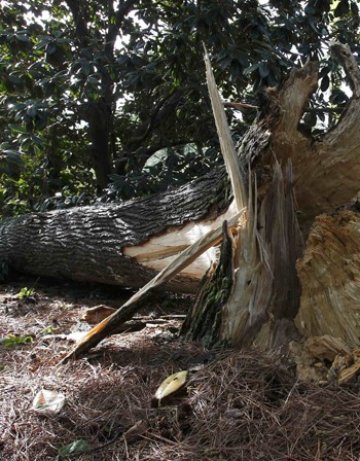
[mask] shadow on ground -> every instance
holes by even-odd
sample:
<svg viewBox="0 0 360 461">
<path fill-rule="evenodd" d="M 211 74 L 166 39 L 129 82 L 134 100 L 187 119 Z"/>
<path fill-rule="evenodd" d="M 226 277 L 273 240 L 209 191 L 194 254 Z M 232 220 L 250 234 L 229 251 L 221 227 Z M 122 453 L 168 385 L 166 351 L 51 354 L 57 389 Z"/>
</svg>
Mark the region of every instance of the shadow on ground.
<svg viewBox="0 0 360 461">
<path fill-rule="evenodd" d="M 264 354 L 258 351 L 206 351 L 199 344 L 184 343 L 176 337 L 174 325 L 149 325 L 141 331 L 114 336 L 104 341 L 84 358 L 66 365 L 58 364 L 71 346 L 68 342 L 52 337 L 48 332 L 67 333 L 84 327 L 79 318 L 87 307 L 102 304 L 118 307 L 127 298 L 127 293 L 96 286 L 35 281 L 36 299 L 29 303 L 19 301 L 15 296 L 23 286 L 29 286 L 35 280 L 23 279 L 15 283 L 4 286 L 0 292 L 0 338 L 12 334 L 32 336 L 32 343 L 10 347 L 0 346 L 0 432 L 0 458 L 6 461 L 41 461 L 66 459 L 110 461 L 114 460 L 169 461 L 302 460 L 358 460 L 360 453 L 360 402 L 358 384 L 340 388 L 336 386 L 305 386 L 297 382 L 293 363 L 286 355 L 276 352 Z M 153 399 L 155 390 L 167 375 L 183 369 L 192 369 L 185 391 L 159 406 Z M 66 404 L 60 414 L 52 417 L 39 416 L 31 408 L 34 395 L 42 388 L 60 391 L 66 395 Z M 185 313 L 190 299 L 170 298 L 166 295 L 154 300 L 141 314 Z M 89 451 L 69 458 L 59 458 L 59 448 L 79 439 L 86 440 Z"/>
</svg>

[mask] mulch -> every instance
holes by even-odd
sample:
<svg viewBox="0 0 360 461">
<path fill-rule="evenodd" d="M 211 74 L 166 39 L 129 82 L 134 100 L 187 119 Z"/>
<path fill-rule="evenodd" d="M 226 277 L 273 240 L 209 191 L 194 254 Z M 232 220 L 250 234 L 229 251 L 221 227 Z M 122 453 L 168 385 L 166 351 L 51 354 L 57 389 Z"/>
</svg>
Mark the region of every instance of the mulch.
<svg viewBox="0 0 360 461">
<path fill-rule="evenodd" d="M 16 300 L 15 294 L 30 281 L 23 281 L 1 287 L 0 292 L 0 338 L 12 334 L 33 336 L 33 342 L 11 347 L 0 346 L 0 459 L 4 461 L 45 461 L 66 459 L 106 461 L 121 460 L 162 461 L 208 461 L 333 460 L 354 461 L 360 459 L 360 408 L 359 385 L 357 381 L 342 387 L 334 384 L 306 385 L 298 382 L 294 362 L 282 351 L 264 352 L 253 350 L 205 350 L 201 345 L 183 342 L 164 326 L 150 325 L 138 332 L 116 335 L 104 341 L 84 358 L 65 365 L 58 364 L 72 345 L 47 334 L 51 326 L 58 334 L 85 328 L 78 320 L 86 307 L 102 303 L 117 307 L 121 301 L 118 294 L 106 293 L 103 288 L 60 284 L 36 284 L 37 299 L 29 304 Z M 32 410 L 34 395 L 43 388 L 65 393 L 66 403 L 61 413 L 54 416 L 39 415 Z M 190 370 L 186 389 L 159 404 L 154 398 L 155 390 L 168 375 L 183 369 Z M 190 300 L 172 299 L 170 308 L 163 300 L 148 307 L 148 312 L 159 313 L 170 312 L 183 313 Z M 80 438 L 88 441 L 88 452 L 65 458 L 59 456 L 58 449 Z"/>
</svg>

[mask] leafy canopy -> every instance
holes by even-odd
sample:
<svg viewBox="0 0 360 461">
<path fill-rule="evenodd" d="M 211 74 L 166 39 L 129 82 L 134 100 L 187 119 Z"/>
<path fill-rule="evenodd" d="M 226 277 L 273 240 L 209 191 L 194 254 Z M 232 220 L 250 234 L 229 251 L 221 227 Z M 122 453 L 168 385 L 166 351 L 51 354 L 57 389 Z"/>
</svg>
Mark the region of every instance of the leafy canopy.
<svg viewBox="0 0 360 461">
<path fill-rule="evenodd" d="M 312 0 L 299 2 L 284 0 L 261 1 L 205 0 L 89 0 L 85 2 L 74 0 L 0 0 L 0 127 L 2 135 L 0 147 L 0 203 L 3 215 L 70 206 L 101 200 L 114 200 L 153 192 L 198 176 L 219 162 L 218 146 L 205 84 L 202 46 L 204 42 L 211 56 L 216 78 L 225 100 L 262 104 L 263 87 L 278 85 L 293 66 L 301 66 L 309 57 L 321 63 L 320 87 L 303 119 L 304 129 L 317 133 L 336 122 L 348 98 L 341 71 L 327 54 L 329 42 L 335 40 L 349 43 L 354 52 L 359 52 L 359 10 L 356 0 Z M 230 109 L 228 113 L 235 137 L 240 138 L 256 114 L 250 110 L 240 114 Z"/>
</svg>

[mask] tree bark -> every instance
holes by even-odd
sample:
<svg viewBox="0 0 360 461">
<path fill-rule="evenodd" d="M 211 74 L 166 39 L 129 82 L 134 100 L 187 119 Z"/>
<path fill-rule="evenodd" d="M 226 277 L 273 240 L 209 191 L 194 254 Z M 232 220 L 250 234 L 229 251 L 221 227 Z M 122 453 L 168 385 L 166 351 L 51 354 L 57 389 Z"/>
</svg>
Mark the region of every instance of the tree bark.
<svg viewBox="0 0 360 461">
<path fill-rule="evenodd" d="M 91 102 L 84 104 L 83 115 L 89 126 L 89 136 L 91 141 L 90 152 L 91 163 L 94 169 L 96 178 L 97 192 L 101 192 L 106 187 L 109 182 L 109 177 L 113 170 L 113 153 L 111 147 L 111 138 L 113 114 L 112 104 L 107 102 L 103 101 Z"/>
<path fill-rule="evenodd" d="M 182 250 L 212 228 L 216 227 L 229 206 L 230 199 L 225 172 L 220 170 L 192 182 L 180 188 L 142 200 L 137 200 L 118 204 L 83 207 L 32 214 L 4 220 L 0 225 L 0 261 L 20 271 L 40 275 L 111 284 L 137 288 L 144 285 L 174 257 Z M 201 278 L 209 266 L 209 258 L 203 258 L 185 270 L 181 276 L 168 283 L 167 288 L 184 292 L 194 292 Z"/>
</svg>

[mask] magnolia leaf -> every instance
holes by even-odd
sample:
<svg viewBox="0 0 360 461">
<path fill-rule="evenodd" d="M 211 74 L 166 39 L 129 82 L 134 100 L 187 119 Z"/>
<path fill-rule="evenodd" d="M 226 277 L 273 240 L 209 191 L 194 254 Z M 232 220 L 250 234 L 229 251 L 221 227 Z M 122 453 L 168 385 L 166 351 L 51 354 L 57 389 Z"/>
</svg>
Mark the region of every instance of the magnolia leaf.
<svg viewBox="0 0 360 461">
<path fill-rule="evenodd" d="M 88 452 L 90 448 L 89 443 L 84 439 L 77 439 L 69 444 L 58 449 L 58 455 L 62 457 Z"/>
<path fill-rule="evenodd" d="M 188 375 L 188 371 L 180 371 L 169 376 L 164 380 L 158 388 L 155 393 L 155 398 L 160 400 L 177 391 L 185 384 Z"/>
</svg>

